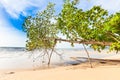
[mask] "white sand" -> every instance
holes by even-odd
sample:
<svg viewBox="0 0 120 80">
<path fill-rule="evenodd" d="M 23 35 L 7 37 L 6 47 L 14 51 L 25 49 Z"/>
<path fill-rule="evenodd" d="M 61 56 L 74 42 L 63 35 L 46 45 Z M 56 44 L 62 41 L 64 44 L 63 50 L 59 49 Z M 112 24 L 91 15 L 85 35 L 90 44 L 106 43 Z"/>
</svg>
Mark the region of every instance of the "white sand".
<svg viewBox="0 0 120 80">
<path fill-rule="evenodd" d="M 90 68 L 90 67 L 88 63 L 84 63 L 80 65 L 72 66 L 61 67 L 49 69 L 43 69 L 45 70 L 38 69 L 34 71 L 34 70 L 7 70 L 3 71 L 5 70 L 0 70 L 0 80 L 120 80 L 120 65 L 119 61 L 118 63 L 108 63 L 102 64 L 95 62 L 93 64 L 94 68 Z M 114 56 L 106 57 L 106 59 L 109 58 L 113 59 L 117 59 L 119 58 L 119 54 L 118 56 Z"/>
<path fill-rule="evenodd" d="M 12 71 L 15 73 L 13 73 L 10 71 L 4 71 L 0 72 L 0 80 L 120 80 L 120 65 L 108 65 L 108 64 L 104 66 L 103 65 L 101 66 L 97 66 L 93 68 L 89 68 L 89 64 L 86 63 L 84 64 L 81 66 L 82 65 L 72 66 L 62 67 L 49 69 L 41 70 L 26 70 L 16 71 Z"/>
</svg>

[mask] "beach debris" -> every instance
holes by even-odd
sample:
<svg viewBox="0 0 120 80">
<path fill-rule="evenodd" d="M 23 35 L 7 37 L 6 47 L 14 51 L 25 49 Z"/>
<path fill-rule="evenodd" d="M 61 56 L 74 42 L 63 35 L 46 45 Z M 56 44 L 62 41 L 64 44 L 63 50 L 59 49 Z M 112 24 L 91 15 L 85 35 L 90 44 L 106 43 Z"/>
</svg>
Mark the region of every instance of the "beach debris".
<svg viewBox="0 0 120 80">
<path fill-rule="evenodd" d="M 4 73 L 7 74 L 14 74 L 16 72 L 6 72 L 8 73 Z"/>
</svg>

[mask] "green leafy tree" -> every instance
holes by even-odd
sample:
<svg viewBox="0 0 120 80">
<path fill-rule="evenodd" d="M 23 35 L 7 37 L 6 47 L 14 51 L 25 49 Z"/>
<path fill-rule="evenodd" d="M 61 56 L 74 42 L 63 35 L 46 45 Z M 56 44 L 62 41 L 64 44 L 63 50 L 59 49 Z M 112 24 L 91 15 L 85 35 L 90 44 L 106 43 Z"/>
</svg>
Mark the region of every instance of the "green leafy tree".
<svg viewBox="0 0 120 80">
<path fill-rule="evenodd" d="M 54 12 L 54 4 L 50 3 L 49 3 L 47 7 L 44 11 L 40 12 L 39 12 L 33 17 L 30 16 L 26 18 L 26 19 L 23 25 L 24 27 L 24 29 L 27 33 L 27 38 L 28 38 L 27 42 L 26 47 L 28 50 L 41 49 L 52 49 L 50 48 L 54 47 L 55 43 L 54 42 L 54 38 L 57 37 L 57 35 L 56 37 L 57 32 L 54 22 L 50 21 L 53 20 L 54 20 L 55 16 L 54 15 L 55 10 Z M 53 38 L 51 39 L 49 41 L 49 38 Z"/>
<path fill-rule="evenodd" d="M 120 50 L 120 12 L 116 12 L 118 13 L 113 14 L 109 17 L 104 25 L 104 31 L 107 36 L 108 39 L 109 37 L 109 41 L 113 42 L 112 43 L 111 47 L 109 48 L 112 50 L 118 50 L 116 51 Z"/>
<path fill-rule="evenodd" d="M 56 4 L 50 3 L 49 3 L 46 9 L 42 11 L 37 13 L 36 15 L 32 17 L 32 16 L 27 17 L 25 20 L 24 25 L 23 23 L 24 31 L 26 31 L 28 40 L 27 39 L 26 49 L 30 51 L 36 50 L 36 49 L 40 50 L 44 50 L 45 54 L 42 56 L 48 55 L 48 65 L 50 64 L 50 60 L 56 44 L 56 40 L 55 39 L 57 36 L 57 31 L 54 20 L 55 20 L 55 18 L 54 11 L 55 13 L 54 6 Z"/>
<path fill-rule="evenodd" d="M 85 43 L 87 46 L 89 43 L 89 46 L 96 50 L 100 51 L 106 47 L 107 46 L 111 46 L 110 50 L 111 49 L 115 49 L 115 50 L 119 48 L 120 36 L 120 32 L 119 28 L 120 28 L 119 24 L 120 18 L 119 19 L 120 14 L 118 13 L 117 13 L 114 15 L 108 15 L 108 11 L 104 9 L 103 9 L 99 6 L 95 6 L 89 10 L 85 11 L 76 7 L 76 5 L 75 1 L 66 0 L 63 6 L 63 8 L 58 18 L 58 22 L 57 26 L 61 33 L 66 36 L 66 39 L 71 40 L 72 46 L 74 42 L 72 41 L 84 41 L 81 43 Z"/>
<path fill-rule="evenodd" d="M 49 56 L 49 60 L 48 65 L 50 62 L 50 58 L 51 60 L 52 53 L 57 42 L 58 41 L 63 41 L 71 43 L 72 46 L 74 46 L 74 43 L 83 44 L 84 47 L 87 53 L 88 53 L 85 47 L 86 44 L 95 50 L 102 51 L 100 50 L 105 49 L 106 46 L 110 46 L 110 50 L 114 50 L 119 51 L 120 49 L 120 13 L 112 14 L 113 15 L 108 15 L 108 11 L 104 9 L 99 6 L 95 6 L 92 8 L 86 11 L 84 11 L 76 6 L 78 4 L 79 0 L 72 0 L 74 1 L 69 0 L 65 0 L 63 6 L 62 10 L 58 16 L 57 15 L 57 19 L 54 14 L 54 4 L 50 3 L 49 4 L 45 10 L 41 12 L 39 12 L 33 17 L 30 16 L 26 18 L 26 19 L 23 25 L 24 27 L 24 29 L 27 33 L 28 41 L 27 39 L 27 44 L 26 46 L 27 50 L 31 50 L 40 49 L 46 50 L 47 55 L 48 53 L 47 49 L 48 50 L 51 50 L 51 54 Z M 59 38 L 58 33 L 60 33 L 67 37 L 64 39 Z M 58 22 L 51 22 L 55 20 Z M 89 58 L 89 55 L 88 56 Z"/>
</svg>

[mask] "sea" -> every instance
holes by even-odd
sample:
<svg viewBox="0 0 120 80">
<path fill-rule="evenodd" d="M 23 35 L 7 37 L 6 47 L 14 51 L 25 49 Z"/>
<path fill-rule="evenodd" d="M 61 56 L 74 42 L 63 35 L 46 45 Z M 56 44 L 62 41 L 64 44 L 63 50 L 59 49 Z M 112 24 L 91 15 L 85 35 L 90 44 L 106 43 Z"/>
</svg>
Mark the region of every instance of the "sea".
<svg viewBox="0 0 120 80">
<path fill-rule="evenodd" d="M 28 69 L 43 68 L 49 66 L 47 65 L 48 63 L 48 56 L 49 55 L 51 51 L 48 51 L 48 54 L 47 54 L 46 55 L 44 50 L 40 50 L 28 51 L 24 48 L 26 47 L 0 47 L 0 69 Z M 56 67 L 61 66 L 66 66 L 70 65 L 79 64 L 82 62 L 87 61 L 81 59 L 81 61 L 79 60 L 75 60 L 71 58 L 74 57 L 72 58 L 83 57 L 87 57 L 87 55 L 84 49 L 82 48 L 57 48 L 53 53 L 52 57 L 51 58 L 51 62 L 50 66 Z M 102 51 L 103 52 L 94 51 L 93 49 L 89 48 L 87 49 L 91 58 L 103 58 L 116 55 L 116 53 L 115 52 L 109 53 L 108 52 L 110 51 L 106 50 Z"/>
</svg>

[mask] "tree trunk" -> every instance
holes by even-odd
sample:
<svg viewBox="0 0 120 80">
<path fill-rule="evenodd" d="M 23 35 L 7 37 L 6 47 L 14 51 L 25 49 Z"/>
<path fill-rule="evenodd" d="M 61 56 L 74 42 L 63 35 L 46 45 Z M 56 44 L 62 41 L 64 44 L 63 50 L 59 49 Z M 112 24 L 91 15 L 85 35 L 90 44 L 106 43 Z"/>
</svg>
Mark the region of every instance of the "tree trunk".
<svg viewBox="0 0 120 80">
<path fill-rule="evenodd" d="M 91 68 L 93 68 L 90 58 L 89 54 L 84 44 L 83 45 L 83 46 L 87 54 L 89 63 L 90 63 Z"/>
</svg>

